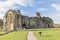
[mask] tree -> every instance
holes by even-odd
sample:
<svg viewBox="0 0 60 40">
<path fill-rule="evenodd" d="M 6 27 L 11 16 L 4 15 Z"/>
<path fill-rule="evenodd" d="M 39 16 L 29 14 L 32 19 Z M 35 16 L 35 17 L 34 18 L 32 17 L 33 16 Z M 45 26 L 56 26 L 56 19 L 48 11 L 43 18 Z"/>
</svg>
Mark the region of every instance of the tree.
<svg viewBox="0 0 60 40">
<path fill-rule="evenodd" d="M 3 20 L 1 18 L 0 20 L 0 28 L 2 28 L 3 24 Z"/>
<path fill-rule="evenodd" d="M 4 20 L 0 19 L 0 26 L 3 25 L 3 21 Z"/>
</svg>

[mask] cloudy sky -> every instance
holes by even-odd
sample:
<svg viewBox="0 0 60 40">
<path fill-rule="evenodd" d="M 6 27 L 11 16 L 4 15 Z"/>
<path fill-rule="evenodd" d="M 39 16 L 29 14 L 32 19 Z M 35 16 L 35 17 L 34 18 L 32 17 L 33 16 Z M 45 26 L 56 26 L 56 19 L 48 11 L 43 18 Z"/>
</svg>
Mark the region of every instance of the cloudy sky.
<svg viewBox="0 0 60 40">
<path fill-rule="evenodd" d="M 40 12 L 41 16 L 43 17 L 44 16 L 52 18 L 54 21 L 54 23 L 60 23 L 60 0 L 0 0 L 0 18 L 4 18 L 3 17 L 5 14 L 7 10 L 12 9 L 17 9 L 21 10 L 21 14 L 23 15 L 34 16 L 37 11 Z"/>
</svg>

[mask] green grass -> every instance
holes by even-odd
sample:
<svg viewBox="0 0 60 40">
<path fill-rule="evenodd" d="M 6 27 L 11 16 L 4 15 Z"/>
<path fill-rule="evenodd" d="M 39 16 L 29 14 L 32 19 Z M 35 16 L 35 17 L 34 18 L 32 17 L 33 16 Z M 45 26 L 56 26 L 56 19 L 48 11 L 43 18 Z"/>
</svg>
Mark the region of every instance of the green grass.
<svg viewBox="0 0 60 40">
<path fill-rule="evenodd" d="M 34 32 L 34 34 L 38 40 L 60 40 L 60 28 L 48 28 L 46 29 L 36 29 Z M 39 32 L 42 32 L 42 36 L 40 36 Z"/>
<path fill-rule="evenodd" d="M 38 40 L 60 40 L 60 28 L 49 28 L 43 29 L 44 28 L 40 29 L 30 29 L 17 31 L 11 32 L 5 35 L 0 36 L 0 40 L 26 40 L 27 34 L 29 30 L 33 31 L 34 33 L 34 34 Z M 6 31 L 0 31 L 0 34 L 2 34 L 6 33 Z M 42 32 L 42 36 L 40 36 L 39 32 Z"/>
<path fill-rule="evenodd" d="M 26 40 L 27 32 L 29 31 L 24 31 L 20 30 L 22 31 L 15 31 L 2 36 L 0 36 L 0 40 Z M 6 33 L 4 32 L 0 32 L 1 33 Z"/>
</svg>

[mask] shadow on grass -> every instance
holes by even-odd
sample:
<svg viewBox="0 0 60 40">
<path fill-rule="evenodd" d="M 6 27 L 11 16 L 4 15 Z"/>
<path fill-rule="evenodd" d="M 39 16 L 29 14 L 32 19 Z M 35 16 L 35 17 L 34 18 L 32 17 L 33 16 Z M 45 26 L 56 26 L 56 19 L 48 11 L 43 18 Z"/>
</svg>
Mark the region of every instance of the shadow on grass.
<svg viewBox="0 0 60 40">
<path fill-rule="evenodd" d="M 14 32 L 12 31 L 8 31 L 8 32 L 1 34 L 0 35 L 1 36 L 6 35 L 11 32 Z"/>
<path fill-rule="evenodd" d="M 52 35 L 42 35 L 39 37 L 52 37 Z"/>
<path fill-rule="evenodd" d="M 42 37 L 52 37 L 52 35 L 42 35 Z"/>
<path fill-rule="evenodd" d="M 10 32 L 7 32 L 3 34 L 0 34 L 0 36 L 2 36 L 8 34 Z"/>
<path fill-rule="evenodd" d="M 39 36 L 46 37 L 52 37 L 52 35 L 48 35 L 50 34 L 46 35 L 41 34 L 44 32 L 39 32 Z"/>
<path fill-rule="evenodd" d="M 52 35 L 46 35 L 46 37 L 52 37 Z"/>
</svg>

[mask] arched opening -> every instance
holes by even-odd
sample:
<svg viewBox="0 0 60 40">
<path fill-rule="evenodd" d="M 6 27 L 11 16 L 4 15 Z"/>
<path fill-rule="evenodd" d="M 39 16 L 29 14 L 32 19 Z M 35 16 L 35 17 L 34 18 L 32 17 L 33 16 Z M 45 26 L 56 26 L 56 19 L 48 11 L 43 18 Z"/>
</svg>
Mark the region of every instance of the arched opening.
<svg viewBox="0 0 60 40">
<path fill-rule="evenodd" d="M 48 23 L 48 28 L 50 28 L 50 25 Z"/>
<path fill-rule="evenodd" d="M 22 29 L 26 28 L 26 24 L 24 22 L 22 25 Z"/>
</svg>

